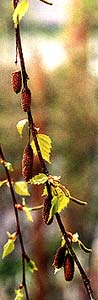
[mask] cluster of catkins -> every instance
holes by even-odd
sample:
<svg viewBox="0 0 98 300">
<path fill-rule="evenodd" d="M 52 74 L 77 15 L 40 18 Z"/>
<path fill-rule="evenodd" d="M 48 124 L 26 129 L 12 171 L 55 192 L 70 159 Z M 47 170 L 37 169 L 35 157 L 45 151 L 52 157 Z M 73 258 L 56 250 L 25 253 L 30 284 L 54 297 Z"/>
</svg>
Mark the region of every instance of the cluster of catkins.
<svg viewBox="0 0 98 300">
<path fill-rule="evenodd" d="M 30 110 L 31 100 L 31 94 L 30 90 L 27 86 L 23 88 L 23 90 L 22 87 L 22 80 L 21 71 L 19 70 L 15 70 L 17 71 L 12 72 L 12 86 L 15 93 L 17 94 L 19 93 L 21 92 L 21 99 L 21 104 L 23 111 L 28 112 Z M 21 88 L 22 90 L 22 93 L 21 90 Z"/>
<path fill-rule="evenodd" d="M 28 112 L 29 112 L 31 103 L 31 94 L 30 90 L 27 86 L 22 89 L 22 77 L 21 72 L 20 70 L 15 70 L 17 71 L 12 72 L 12 78 L 11 76 L 12 85 L 14 92 L 17 94 L 21 92 L 21 104 L 23 111 Z M 22 174 L 25 181 L 27 182 L 32 178 L 33 174 L 33 151 L 31 147 L 30 143 L 28 143 L 25 148 L 23 153 L 22 164 Z M 45 224 L 49 225 L 52 223 L 53 219 L 53 216 L 48 222 L 50 209 L 51 207 L 51 203 L 52 197 L 48 195 L 45 199 L 44 202 L 42 213 L 42 217 Z M 21 91 L 22 90 L 22 93 Z"/>
<path fill-rule="evenodd" d="M 72 256 L 69 251 L 66 247 L 66 245 L 59 247 L 56 252 L 54 259 L 53 265 L 55 269 L 60 269 L 62 266 L 64 269 L 64 277 L 66 281 L 71 281 L 73 279 L 74 273 L 74 261 Z"/>
<path fill-rule="evenodd" d="M 73 258 L 68 249 L 67 250 L 65 245 L 63 246 L 58 248 L 54 259 L 53 265 L 56 269 L 60 269 L 62 266 L 64 269 L 64 276 L 67 282 L 73 279 L 74 271 L 74 262 Z M 22 89 L 22 79 L 21 72 L 20 70 L 17 70 L 12 73 L 12 86 L 15 93 L 17 94 L 21 92 L 21 104 L 23 111 L 28 112 L 29 112 L 31 103 L 31 94 L 30 90 L 27 86 Z M 33 151 L 31 147 L 30 143 L 28 143 L 25 148 L 23 153 L 22 164 L 22 174 L 23 176 L 25 181 L 27 182 L 32 178 L 33 174 Z M 43 208 L 42 213 L 42 217 L 45 224 L 50 225 L 53 221 L 53 217 L 49 218 L 49 215 L 51 207 L 52 195 L 47 195 L 44 200 Z"/>
<path fill-rule="evenodd" d="M 17 71 L 12 72 L 12 78 L 11 76 L 12 85 L 14 92 L 17 94 L 21 92 L 21 104 L 23 111 L 28 112 L 29 112 L 31 103 L 31 94 L 30 90 L 27 86 L 22 89 L 22 79 L 21 72 L 20 70 L 15 70 Z M 31 147 L 30 143 L 28 143 L 25 148 L 24 150 L 22 162 L 22 174 L 25 180 L 25 181 L 29 181 L 32 178 L 33 174 L 33 151 Z M 22 93 L 21 91 L 22 90 Z"/>
</svg>

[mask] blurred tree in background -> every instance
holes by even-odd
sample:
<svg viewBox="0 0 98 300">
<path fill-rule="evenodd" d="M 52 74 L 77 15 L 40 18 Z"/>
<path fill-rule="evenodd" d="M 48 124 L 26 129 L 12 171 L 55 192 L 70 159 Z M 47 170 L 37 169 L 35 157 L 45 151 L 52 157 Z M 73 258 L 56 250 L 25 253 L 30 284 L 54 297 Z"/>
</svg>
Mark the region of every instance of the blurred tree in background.
<svg viewBox="0 0 98 300">
<path fill-rule="evenodd" d="M 40 126 L 42 132 L 49 134 L 52 139 L 53 143 L 52 163 L 50 166 L 50 174 L 61 176 L 63 181 L 73 195 L 83 200 L 88 202 L 87 208 L 82 208 L 78 207 L 74 204 L 69 205 L 68 209 L 63 212 L 62 217 L 67 230 L 79 233 L 81 239 L 85 242 L 88 247 L 92 247 L 93 253 L 90 257 L 79 252 L 80 258 L 90 275 L 95 294 L 97 300 L 98 288 L 97 284 L 98 276 L 98 235 L 97 230 L 98 224 L 97 220 L 98 214 L 97 204 L 98 192 L 98 125 L 98 31 L 98 0 L 80 0 L 60 1 L 53 1 L 55 7 L 62 7 L 63 19 L 55 20 L 55 8 L 52 14 L 49 8 L 35 0 L 32 6 L 32 12 L 27 26 L 26 17 L 21 25 L 23 33 L 23 44 L 27 67 L 30 80 L 29 84 L 33 94 L 32 105 L 32 110 L 36 121 L 36 125 Z M 19 137 L 15 125 L 21 119 L 20 96 L 16 98 L 11 89 L 10 75 L 14 67 L 15 53 L 14 38 L 11 14 L 11 3 L 5 0 L 0 3 L 0 33 L 1 47 L 0 62 L 1 66 L 0 83 L 0 139 L 6 156 L 12 163 L 14 167 L 14 173 L 15 179 L 21 177 L 21 160 L 24 147 L 27 138 L 25 128 L 22 143 Z M 84 296 L 82 284 L 79 276 L 77 272 L 72 285 L 66 284 L 61 271 L 54 277 L 52 267 L 53 257 L 59 242 L 59 233 L 54 223 L 52 229 L 48 229 L 42 224 L 41 217 L 41 213 L 35 213 L 33 229 L 23 220 L 24 224 L 26 240 L 29 251 L 34 253 L 39 265 L 39 272 L 32 279 L 28 273 L 28 280 L 31 290 L 31 299 L 35 291 L 35 299 L 47 299 L 52 300 L 55 296 L 57 300 L 70 300 L 73 293 L 73 300 L 78 299 L 83 300 Z M 11 257 L 0 263 L 1 291 L 1 300 L 11 299 L 13 289 L 20 275 L 19 267 L 15 260 L 15 252 Z M 0 191 L 1 221 L 0 229 L 1 243 L 1 252 L 6 236 L 6 231 L 14 225 L 13 211 L 11 210 L 10 195 L 8 191 L 4 188 Z M 40 199 L 41 191 L 37 190 L 37 200 L 35 190 L 32 197 L 31 202 L 40 204 Z M 32 231 L 32 239 L 28 244 L 28 233 L 29 226 Z M 54 66 L 54 59 L 58 53 L 57 59 L 58 63 L 53 67 L 49 68 L 49 62 Z M 38 12 L 42 13 L 43 10 L 43 18 L 38 20 Z M 2 180 L 6 175 L 0 170 Z M 54 20 L 49 19 L 51 14 L 54 15 Z M 38 169 L 38 162 L 36 162 L 36 173 Z M 48 62 L 45 66 L 45 57 Z M 25 112 L 21 115 L 25 118 Z"/>
</svg>

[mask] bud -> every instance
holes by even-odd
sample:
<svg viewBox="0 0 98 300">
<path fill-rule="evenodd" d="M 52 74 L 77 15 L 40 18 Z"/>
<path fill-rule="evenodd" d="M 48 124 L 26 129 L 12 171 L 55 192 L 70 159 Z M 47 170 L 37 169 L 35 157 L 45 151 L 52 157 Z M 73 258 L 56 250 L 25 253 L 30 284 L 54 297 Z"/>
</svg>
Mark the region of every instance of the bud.
<svg viewBox="0 0 98 300">
<path fill-rule="evenodd" d="M 25 181 L 29 181 L 32 177 L 33 175 L 33 151 L 29 143 L 25 148 L 24 150 L 22 162 L 22 174 L 25 180 Z"/>
<path fill-rule="evenodd" d="M 56 252 L 53 263 L 53 266 L 58 269 L 61 268 L 64 262 L 65 254 L 65 248 L 66 250 L 65 244 L 63 247 L 59 247 Z"/>
<path fill-rule="evenodd" d="M 31 92 L 29 88 L 27 87 L 25 88 L 23 88 L 21 98 L 21 103 L 22 109 L 26 112 L 28 112 L 30 110 L 31 100 Z"/>
<path fill-rule="evenodd" d="M 53 217 L 51 217 L 51 218 L 48 222 L 49 217 L 49 214 L 51 206 L 51 198 L 49 195 L 45 198 L 44 202 L 44 206 L 42 212 L 42 217 L 45 224 L 50 225 L 53 221 Z"/>
<path fill-rule="evenodd" d="M 73 279 L 74 271 L 74 262 L 73 258 L 69 252 L 65 257 L 64 262 L 64 276 L 66 281 L 71 281 Z"/>
<path fill-rule="evenodd" d="M 13 89 L 16 94 L 17 94 L 21 91 L 22 83 L 21 71 L 19 70 L 15 70 L 17 71 L 12 72 L 12 79 L 11 77 L 12 85 Z"/>
</svg>

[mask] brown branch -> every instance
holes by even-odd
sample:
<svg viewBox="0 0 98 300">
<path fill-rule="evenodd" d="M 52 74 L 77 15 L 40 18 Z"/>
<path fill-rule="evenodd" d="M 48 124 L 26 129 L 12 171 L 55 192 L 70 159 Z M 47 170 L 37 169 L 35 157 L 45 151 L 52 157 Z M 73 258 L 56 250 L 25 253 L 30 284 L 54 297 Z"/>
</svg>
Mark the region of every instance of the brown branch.
<svg viewBox="0 0 98 300">
<path fill-rule="evenodd" d="M 21 248 L 22 256 L 22 284 L 24 288 L 26 296 L 26 299 L 29 300 L 29 299 L 26 283 L 25 267 L 25 257 L 26 255 L 23 242 L 22 235 L 20 227 L 19 219 L 18 214 L 17 208 L 15 207 L 17 207 L 17 203 L 13 187 L 11 180 L 10 174 L 5 164 L 5 160 L 6 162 L 2 149 L 0 145 L 0 156 L 3 162 L 2 163 L 5 169 L 6 175 L 8 180 L 11 193 L 12 197 L 14 210 L 16 219 L 17 227 L 17 235 L 18 233 Z"/>
<path fill-rule="evenodd" d="M 78 259 L 74 251 L 68 238 L 67 232 L 65 230 L 64 226 L 58 213 L 56 213 L 56 219 L 59 227 L 63 235 L 68 247 L 79 270 L 82 277 L 83 282 L 88 294 L 88 296 L 90 300 L 94 300 L 93 296 L 93 292 L 91 287 L 90 282 L 87 276 Z M 41 166 L 43 173 L 45 173 L 48 177 L 49 173 L 44 160 L 42 156 L 40 148 L 38 142 L 36 134 L 36 130 L 34 124 L 32 115 L 31 110 L 29 110 L 28 115 L 29 127 L 30 127 L 32 131 L 32 135 L 34 140 L 37 152 Z M 26 72 L 25 64 L 23 54 L 21 42 L 20 32 L 19 25 L 19 23 L 16 30 L 16 49 L 18 49 L 20 61 L 22 73 L 23 79 L 23 83 L 25 87 L 27 86 L 27 82 L 28 76 Z M 48 182 L 46 182 L 47 190 L 49 195 L 51 195 L 51 187 Z M 53 4 L 45 0 L 40 0 L 41 2 L 51 5 Z M 19 1 L 19 0 L 14 1 L 14 9 Z M 75 198 L 72 200 L 76 202 L 76 199 Z"/>
<path fill-rule="evenodd" d="M 39 0 L 42 2 L 49 5 L 53 5 L 54 4 L 45 0 Z"/>
</svg>

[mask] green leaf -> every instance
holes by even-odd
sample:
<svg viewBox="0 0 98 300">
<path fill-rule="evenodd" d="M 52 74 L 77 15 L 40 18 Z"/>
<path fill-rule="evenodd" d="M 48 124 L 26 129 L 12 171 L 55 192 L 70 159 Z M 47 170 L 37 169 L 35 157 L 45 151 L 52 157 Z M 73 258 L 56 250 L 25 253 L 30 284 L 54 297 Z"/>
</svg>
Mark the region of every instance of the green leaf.
<svg viewBox="0 0 98 300">
<path fill-rule="evenodd" d="M 23 206 L 23 211 L 24 211 L 28 220 L 28 221 L 33 222 L 32 216 L 30 210 L 31 212 L 32 208 L 24 207 Z"/>
<path fill-rule="evenodd" d="M 34 261 L 30 259 L 29 263 L 28 261 L 27 264 L 29 269 L 33 274 L 33 272 L 38 270 L 38 269 Z"/>
<path fill-rule="evenodd" d="M 30 192 L 29 194 L 27 183 L 24 181 L 17 181 L 19 182 L 15 182 L 14 186 L 15 190 L 16 193 L 20 195 L 26 196 L 30 196 Z"/>
<path fill-rule="evenodd" d="M 11 171 L 12 173 L 13 169 L 12 164 L 9 162 L 4 162 L 5 167 L 9 170 L 7 171 Z"/>
<path fill-rule="evenodd" d="M 7 183 L 7 180 L 2 180 L 4 181 L 0 181 L 0 186 L 1 188 L 3 184 Z"/>
<path fill-rule="evenodd" d="M 8 239 L 7 243 L 4 245 L 3 250 L 2 259 L 3 259 L 11 253 L 12 253 L 15 247 L 14 242 L 14 240 L 10 239 Z"/>
<path fill-rule="evenodd" d="M 22 0 L 21 3 L 20 1 L 14 11 L 13 15 L 13 19 L 15 28 L 17 28 L 17 26 L 20 21 L 27 11 L 29 7 L 29 1 L 27 0 Z"/>
<path fill-rule="evenodd" d="M 25 200 L 23 197 L 22 203 L 23 207 L 22 205 L 22 209 L 25 213 L 28 220 L 28 221 L 33 222 L 32 215 L 31 214 L 32 208 L 26 206 Z"/>
<path fill-rule="evenodd" d="M 46 185 L 45 186 L 43 190 L 42 196 L 44 196 L 48 195 L 48 193 Z"/>
<path fill-rule="evenodd" d="M 14 300 L 19 300 L 23 299 L 24 294 L 23 296 L 23 290 L 19 288 L 20 289 L 16 290 L 15 291 L 16 296 L 15 296 Z"/>
<path fill-rule="evenodd" d="M 66 206 L 67 208 L 67 206 L 69 202 L 69 196 L 66 196 L 65 193 L 64 194 L 58 186 L 56 189 L 57 195 L 54 195 L 53 199 L 52 200 L 52 205 L 50 210 L 49 219 L 50 220 L 53 215 L 54 217 L 54 214 L 58 212 L 59 214 Z"/>
<path fill-rule="evenodd" d="M 16 125 L 18 132 L 20 136 L 21 137 L 22 137 L 23 129 L 25 125 L 28 121 L 28 119 L 22 119 L 24 120 L 20 120 Z"/>
<path fill-rule="evenodd" d="M 44 134 L 37 134 L 37 136 L 36 134 L 37 138 L 40 149 L 43 159 L 47 161 L 48 163 L 52 163 L 50 161 L 50 156 L 52 145 L 51 146 L 52 142 L 49 136 L 48 136 Z M 32 147 L 34 154 L 35 155 L 37 155 L 37 153 L 34 141 L 34 139 L 31 143 L 31 147 Z"/>
<path fill-rule="evenodd" d="M 44 184 L 48 179 L 48 177 L 43 173 L 39 173 L 39 174 L 33 177 L 30 181 L 31 184 L 36 184 L 34 185 L 39 184 L 37 185 Z"/>
</svg>

